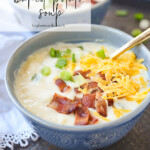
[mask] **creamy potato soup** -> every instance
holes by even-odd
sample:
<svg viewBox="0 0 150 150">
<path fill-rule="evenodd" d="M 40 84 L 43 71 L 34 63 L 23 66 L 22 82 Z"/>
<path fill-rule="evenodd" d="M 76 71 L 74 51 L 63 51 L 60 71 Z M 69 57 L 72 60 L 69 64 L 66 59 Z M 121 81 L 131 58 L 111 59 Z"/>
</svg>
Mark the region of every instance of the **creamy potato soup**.
<svg viewBox="0 0 150 150">
<path fill-rule="evenodd" d="M 27 110 L 40 118 L 50 122 L 66 125 L 86 125 L 108 123 L 113 120 L 115 120 L 127 114 L 136 108 L 145 98 L 150 90 L 148 87 L 148 82 L 147 68 L 142 63 L 144 59 L 136 59 L 135 54 L 131 51 L 125 53 L 113 60 L 109 59 L 110 54 L 116 49 L 106 45 L 102 45 L 98 43 L 79 43 L 75 44 L 67 43 L 57 43 L 43 48 L 30 55 L 25 62 L 23 62 L 17 74 L 14 86 L 16 95 L 19 101 Z"/>
</svg>

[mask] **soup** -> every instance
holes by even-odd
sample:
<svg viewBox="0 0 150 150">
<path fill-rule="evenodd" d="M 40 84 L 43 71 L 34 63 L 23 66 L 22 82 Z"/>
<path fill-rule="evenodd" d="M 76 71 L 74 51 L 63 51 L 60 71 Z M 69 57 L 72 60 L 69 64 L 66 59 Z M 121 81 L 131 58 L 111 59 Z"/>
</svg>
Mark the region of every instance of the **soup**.
<svg viewBox="0 0 150 150">
<path fill-rule="evenodd" d="M 142 63 L 144 59 L 137 59 L 135 55 L 132 51 L 126 52 L 116 59 L 112 60 L 109 57 L 116 49 L 107 45 L 102 45 L 98 43 L 56 43 L 47 47 L 42 48 L 29 56 L 26 61 L 22 63 L 17 73 L 14 86 L 16 95 L 19 101 L 27 110 L 40 118 L 50 122 L 65 125 L 87 125 L 108 123 L 113 120 L 115 120 L 127 114 L 138 107 L 138 106 L 145 98 L 150 90 L 148 87 L 149 80 L 148 82 L 147 68 Z"/>
</svg>

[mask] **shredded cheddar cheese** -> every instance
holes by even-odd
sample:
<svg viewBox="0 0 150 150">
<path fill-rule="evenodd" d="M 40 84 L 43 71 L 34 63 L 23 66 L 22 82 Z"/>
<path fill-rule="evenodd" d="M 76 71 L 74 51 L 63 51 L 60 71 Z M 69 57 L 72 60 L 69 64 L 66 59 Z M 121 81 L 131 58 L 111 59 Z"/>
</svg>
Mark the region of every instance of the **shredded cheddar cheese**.
<svg viewBox="0 0 150 150">
<path fill-rule="evenodd" d="M 66 65 L 65 69 L 69 69 L 69 70 L 72 74 L 76 66 L 76 64 L 71 61 L 68 61 L 67 66 Z"/>
<path fill-rule="evenodd" d="M 87 94 L 88 92 L 87 86 L 86 88 L 85 86 L 82 90 L 82 88 L 78 88 L 78 90 L 84 94 Z"/>
<path fill-rule="evenodd" d="M 136 79 L 134 79 L 134 76 L 139 75 L 141 69 L 147 70 L 147 68 L 142 64 L 140 63 L 144 61 L 143 59 L 136 59 L 135 53 L 131 52 L 125 52 L 127 53 L 123 54 L 119 57 L 113 60 L 111 58 L 103 59 L 102 59 L 95 54 L 90 53 L 83 57 L 81 57 L 80 63 L 83 71 L 87 70 L 91 70 L 91 72 L 87 75 L 90 77 L 92 76 L 94 81 L 98 82 L 98 86 L 104 91 L 105 95 L 105 96 L 102 97 L 106 100 L 109 99 L 114 99 L 124 97 L 128 100 L 136 101 L 139 103 L 144 99 L 150 90 L 150 88 L 144 91 L 140 91 L 142 87 L 146 88 L 147 86 L 147 81 L 145 81 L 143 77 L 139 77 Z M 98 76 L 97 76 L 99 72 L 106 75 L 105 76 L 106 80 L 104 80 Z"/>
<path fill-rule="evenodd" d="M 113 107 L 114 113 L 116 117 L 117 118 L 118 118 L 124 115 L 124 113 L 127 113 L 131 111 L 132 110 L 123 109 L 119 109 L 115 107 Z"/>
</svg>

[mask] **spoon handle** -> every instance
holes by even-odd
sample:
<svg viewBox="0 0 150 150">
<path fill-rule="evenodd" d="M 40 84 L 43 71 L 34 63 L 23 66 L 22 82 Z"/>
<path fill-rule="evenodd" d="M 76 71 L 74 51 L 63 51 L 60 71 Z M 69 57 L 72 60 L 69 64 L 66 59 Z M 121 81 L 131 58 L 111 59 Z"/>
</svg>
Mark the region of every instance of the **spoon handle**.
<svg viewBox="0 0 150 150">
<path fill-rule="evenodd" d="M 150 38 L 150 28 L 149 28 L 142 33 L 130 41 L 124 45 L 111 55 L 112 60 L 113 59 L 119 56 L 125 52 L 129 50 L 135 46 L 141 43 L 149 38 Z"/>
</svg>

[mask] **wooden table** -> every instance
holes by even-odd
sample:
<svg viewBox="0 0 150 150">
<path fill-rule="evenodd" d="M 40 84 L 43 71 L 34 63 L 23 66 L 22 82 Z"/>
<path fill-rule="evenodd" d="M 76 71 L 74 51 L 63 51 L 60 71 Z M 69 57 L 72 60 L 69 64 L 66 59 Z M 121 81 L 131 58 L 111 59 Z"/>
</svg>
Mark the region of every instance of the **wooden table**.
<svg viewBox="0 0 150 150">
<path fill-rule="evenodd" d="M 146 18 L 150 19 L 150 0 L 149 2 L 141 3 L 145 0 L 116 0 L 112 2 L 112 3 L 107 14 L 106 15 L 101 25 L 105 25 L 120 29 L 130 34 L 131 32 L 134 28 L 138 28 L 138 22 L 134 20 L 133 15 L 133 14 L 137 12 L 141 12 L 144 13 L 145 17 Z M 102 150 L 150 150 L 150 105 L 149 105 L 141 118 L 134 128 L 126 135 L 123 139 L 109 147 L 101 149 Z M 15 147 L 15 150 L 55 150 L 59 148 L 57 148 L 52 146 L 40 138 L 37 142 L 30 142 L 29 146 L 25 148 Z M 125 17 L 119 17 L 115 15 L 115 11 L 118 9 L 126 9 L 129 11 L 129 15 Z M 145 45 L 150 49 L 150 41 L 148 41 Z"/>
</svg>

